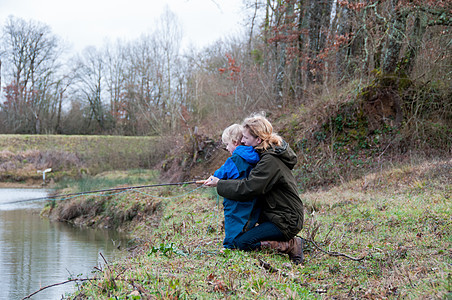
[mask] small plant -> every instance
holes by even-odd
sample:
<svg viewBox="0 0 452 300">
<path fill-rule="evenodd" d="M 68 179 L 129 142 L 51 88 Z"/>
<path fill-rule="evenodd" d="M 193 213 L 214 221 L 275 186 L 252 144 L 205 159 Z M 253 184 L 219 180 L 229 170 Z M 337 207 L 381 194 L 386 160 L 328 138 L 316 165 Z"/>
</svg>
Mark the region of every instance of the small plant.
<svg viewBox="0 0 452 300">
<path fill-rule="evenodd" d="M 174 244 L 174 243 L 165 244 L 161 243 L 159 247 L 152 247 L 148 254 L 148 256 L 150 256 L 156 253 L 160 253 L 164 256 L 169 258 L 173 256 L 173 254 L 182 255 L 182 256 L 186 256 L 187 254 L 182 251 L 177 249 Z"/>
</svg>

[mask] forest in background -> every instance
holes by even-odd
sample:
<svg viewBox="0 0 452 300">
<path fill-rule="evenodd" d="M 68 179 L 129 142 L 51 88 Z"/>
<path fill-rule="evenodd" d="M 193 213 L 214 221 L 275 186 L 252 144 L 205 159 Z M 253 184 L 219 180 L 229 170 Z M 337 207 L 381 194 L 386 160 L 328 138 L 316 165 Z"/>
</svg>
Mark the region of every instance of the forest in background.
<svg viewBox="0 0 452 300">
<path fill-rule="evenodd" d="M 181 27 L 172 11 L 166 10 L 153 32 L 143 34 L 139 39 L 106 44 L 100 49 L 90 47 L 72 57 L 68 57 L 65 46 L 46 24 L 11 16 L 1 28 L 0 59 L 0 134 L 82 134 L 135 135 L 190 134 L 202 132 L 208 135 L 217 134 L 231 122 L 238 121 L 252 112 L 264 110 L 275 115 L 293 115 L 316 103 L 321 107 L 338 107 L 348 102 L 369 103 L 362 111 L 371 123 L 373 119 L 393 127 L 404 125 L 419 131 L 417 137 L 425 141 L 423 126 L 447 128 L 451 117 L 451 49 L 452 1 L 345 1 L 243 0 L 247 24 L 244 35 L 224 38 L 201 50 L 181 48 Z"/>
</svg>

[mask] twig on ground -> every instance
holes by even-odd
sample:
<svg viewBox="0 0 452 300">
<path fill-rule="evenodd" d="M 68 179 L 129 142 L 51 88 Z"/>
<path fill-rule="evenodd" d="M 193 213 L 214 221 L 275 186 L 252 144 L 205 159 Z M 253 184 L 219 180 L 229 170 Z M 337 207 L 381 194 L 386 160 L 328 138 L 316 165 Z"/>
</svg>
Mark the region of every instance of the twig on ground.
<svg viewBox="0 0 452 300">
<path fill-rule="evenodd" d="M 70 279 L 66 281 L 49 285 L 45 286 L 34 292 L 23 298 L 22 299 L 22 300 L 31 298 L 31 297 L 40 292 L 48 288 L 56 286 L 61 285 L 72 282 L 80 281 L 81 282 L 86 281 L 97 280 L 97 278 L 76 278 L 74 279 Z"/>
<path fill-rule="evenodd" d="M 271 273 L 276 273 L 281 271 L 273 267 L 268 263 L 259 258 L 258 259 L 259 265 L 270 272 Z"/>
<path fill-rule="evenodd" d="M 320 223 L 318 223 L 313 217 L 311 220 L 310 229 L 310 233 L 309 231 L 308 236 L 310 239 L 314 239 L 316 235 L 318 230 L 320 227 Z"/>
<path fill-rule="evenodd" d="M 354 261 L 360 261 L 366 258 L 367 256 L 368 255 L 364 255 L 364 256 L 360 258 L 356 258 L 339 252 L 335 252 L 327 251 L 318 246 L 316 242 L 312 239 L 308 239 L 307 241 L 311 242 L 315 247 L 316 248 L 322 252 L 331 256 L 342 256 Z"/>
<path fill-rule="evenodd" d="M 134 281 L 136 280 L 130 280 L 131 285 L 140 293 L 140 295 L 144 296 L 148 294 L 147 293 L 145 289 L 139 284 Z"/>
<path fill-rule="evenodd" d="M 110 266 L 109 266 L 108 262 L 104 256 L 100 251 L 99 254 L 102 258 L 104 261 L 106 265 L 110 271 L 111 272 Z"/>
<path fill-rule="evenodd" d="M 269 271 L 269 273 L 277 273 L 282 276 L 284 277 L 288 277 L 290 276 L 286 273 L 276 268 L 275 268 L 268 263 L 263 260 L 260 258 L 258 258 L 259 266 L 260 266 Z"/>
<path fill-rule="evenodd" d="M 328 237 L 331 232 L 335 227 L 335 225 L 337 224 L 333 223 L 330 228 L 328 232 L 326 234 L 324 240 L 327 240 Z M 314 238 L 312 237 L 311 237 L 312 239 Z"/>
</svg>

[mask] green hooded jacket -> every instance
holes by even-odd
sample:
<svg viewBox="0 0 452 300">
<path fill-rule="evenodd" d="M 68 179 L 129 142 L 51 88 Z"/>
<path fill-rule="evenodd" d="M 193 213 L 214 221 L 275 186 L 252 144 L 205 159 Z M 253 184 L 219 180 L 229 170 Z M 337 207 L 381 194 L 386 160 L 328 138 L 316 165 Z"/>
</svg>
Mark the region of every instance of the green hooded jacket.
<svg viewBox="0 0 452 300">
<path fill-rule="evenodd" d="M 239 180 L 219 180 L 217 187 L 218 194 L 226 198 L 238 201 L 248 201 L 258 196 L 258 203 L 261 208 L 261 212 L 259 223 L 270 221 L 276 225 L 284 235 L 287 240 L 292 238 L 299 233 L 303 225 L 303 204 L 298 194 L 296 186 L 296 181 L 291 171 L 294 167 L 297 161 L 297 156 L 284 140 L 282 146 L 268 149 L 259 153 L 261 158 L 247 178 Z"/>
</svg>

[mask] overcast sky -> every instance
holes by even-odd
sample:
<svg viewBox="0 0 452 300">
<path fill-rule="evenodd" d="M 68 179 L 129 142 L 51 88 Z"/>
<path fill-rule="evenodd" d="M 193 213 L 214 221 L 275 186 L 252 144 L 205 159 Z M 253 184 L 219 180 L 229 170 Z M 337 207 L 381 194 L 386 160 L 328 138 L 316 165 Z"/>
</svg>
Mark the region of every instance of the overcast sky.
<svg viewBox="0 0 452 300">
<path fill-rule="evenodd" d="M 101 47 L 107 39 L 113 42 L 119 38 L 127 40 L 134 40 L 144 33 L 152 32 L 155 27 L 155 22 L 159 19 L 167 4 L 171 11 L 178 16 L 184 35 L 183 46 L 191 44 L 199 48 L 209 45 L 220 38 L 237 34 L 241 31 L 244 16 L 241 12 L 242 0 L 69 0 L 0 0 L 0 23 L 3 27 L 8 16 L 12 15 L 27 20 L 31 19 L 42 22 L 50 26 L 53 32 L 72 46 L 74 51 L 78 52 L 90 45 Z"/>
</svg>

